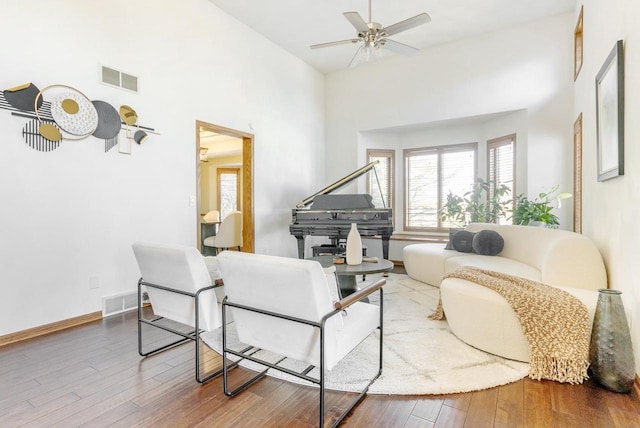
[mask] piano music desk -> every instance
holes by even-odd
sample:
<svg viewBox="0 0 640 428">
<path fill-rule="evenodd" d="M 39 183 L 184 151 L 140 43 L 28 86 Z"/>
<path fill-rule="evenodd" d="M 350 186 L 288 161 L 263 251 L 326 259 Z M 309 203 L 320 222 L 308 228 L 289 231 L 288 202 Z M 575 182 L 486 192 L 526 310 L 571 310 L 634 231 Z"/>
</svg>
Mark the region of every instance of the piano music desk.
<svg viewBox="0 0 640 428">
<path fill-rule="evenodd" d="M 326 256 L 321 256 L 311 257 L 310 260 L 318 261 L 324 267 L 335 266 L 338 283 L 343 298 L 358 290 L 356 276 L 369 274 L 386 272 L 391 271 L 394 267 L 394 263 L 386 259 L 382 259 L 375 263 L 364 262 L 358 265 L 338 264 L 333 263 L 334 256 L 330 255 Z"/>
</svg>

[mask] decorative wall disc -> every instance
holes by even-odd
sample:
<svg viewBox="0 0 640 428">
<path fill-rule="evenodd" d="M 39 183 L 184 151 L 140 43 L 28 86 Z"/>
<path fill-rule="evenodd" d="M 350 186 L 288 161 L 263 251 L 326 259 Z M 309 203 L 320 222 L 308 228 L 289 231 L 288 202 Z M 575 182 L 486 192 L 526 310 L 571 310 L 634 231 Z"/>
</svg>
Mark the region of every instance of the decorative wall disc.
<svg viewBox="0 0 640 428">
<path fill-rule="evenodd" d="M 121 121 L 117 110 L 110 104 L 106 102 L 98 100 L 93 100 L 92 102 L 97 112 L 98 118 L 98 124 L 93 134 L 96 138 L 104 139 L 106 140 L 115 138 L 121 130 Z"/>
<path fill-rule="evenodd" d="M 26 84 L 7 89 L 3 91 L 4 98 L 14 108 L 26 111 L 35 111 L 35 101 L 40 91 L 36 86 L 31 83 L 26 83 Z M 42 106 L 43 101 L 40 97 L 38 100 L 38 109 Z"/>
<path fill-rule="evenodd" d="M 28 146 L 36 150 L 46 152 L 57 149 L 60 145 L 61 135 L 60 131 L 54 123 L 50 122 L 41 122 L 34 119 L 26 123 L 22 133 L 25 141 Z M 60 139 L 54 141 L 47 138 L 40 133 L 45 126 L 45 130 L 51 127 L 57 130 L 57 134 L 60 135 Z M 51 130 L 51 134 L 55 134 L 55 132 Z M 55 138 L 55 135 L 51 136 Z"/>
<path fill-rule="evenodd" d="M 114 147 L 118 144 L 119 140 L 118 136 L 115 137 L 110 139 L 105 139 L 105 153 L 112 149 Z"/>
<path fill-rule="evenodd" d="M 148 138 L 148 134 L 145 132 L 141 130 L 139 130 L 134 133 L 134 140 L 137 144 L 141 144 Z"/>
<path fill-rule="evenodd" d="M 38 131 L 40 135 L 49 140 L 54 142 L 58 142 L 62 140 L 62 135 L 59 128 L 53 123 L 48 123 L 46 122 L 41 124 Z"/>
<path fill-rule="evenodd" d="M 138 120 L 137 112 L 131 107 L 127 105 L 122 105 L 119 110 L 120 117 L 125 124 L 131 126 L 136 124 Z"/>
<path fill-rule="evenodd" d="M 74 92 L 62 94 L 55 97 L 51 102 L 51 113 L 54 119 L 61 129 L 73 135 L 82 136 L 90 134 L 94 132 L 98 125 L 98 114 L 94 106 L 89 99 L 82 94 Z"/>
</svg>

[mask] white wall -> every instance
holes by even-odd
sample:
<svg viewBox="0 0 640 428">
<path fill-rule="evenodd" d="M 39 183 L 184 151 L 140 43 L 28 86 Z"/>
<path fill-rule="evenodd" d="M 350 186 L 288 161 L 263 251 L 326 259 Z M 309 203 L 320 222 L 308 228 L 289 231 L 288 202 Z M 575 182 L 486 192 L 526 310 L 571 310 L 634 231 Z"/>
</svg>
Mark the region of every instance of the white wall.
<svg viewBox="0 0 640 428">
<path fill-rule="evenodd" d="M 563 189 L 572 190 L 572 88 L 573 14 L 562 14 L 527 24 L 436 47 L 411 57 L 398 57 L 327 75 L 326 83 L 326 173 L 329 181 L 357 168 L 363 161 L 370 136 L 370 130 L 383 131 L 393 134 L 399 149 L 407 127 L 429 126 L 433 134 L 440 127 L 450 128 L 453 119 L 463 128 L 466 118 L 516 111 L 525 112 L 515 117 L 498 117 L 487 132 L 475 132 L 486 139 L 511 133 L 510 129 L 517 129 L 518 147 L 517 192 L 534 195 L 557 184 Z M 572 215 L 568 208 L 558 213 L 563 228 L 572 230 Z M 397 212 L 403 206 L 400 198 L 396 202 Z M 401 157 L 397 171 L 402 171 Z"/>
<path fill-rule="evenodd" d="M 640 184 L 640 149 L 637 143 L 640 139 L 640 125 L 637 120 L 640 115 L 640 42 L 640 33 L 637 28 L 637 23 L 640 19 L 640 3 L 626 0 L 613 0 L 605 2 L 594 0 L 578 2 L 584 4 L 584 64 L 574 86 L 574 120 L 582 112 L 583 128 L 583 233 L 595 240 L 604 257 L 608 269 L 609 287 L 623 292 L 623 302 L 631 317 L 631 329 L 637 373 L 640 373 L 640 282 L 635 268 L 638 264 L 638 238 L 640 234 L 640 204 L 637 194 Z M 624 40 L 625 76 L 625 175 L 605 182 L 597 182 L 595 87 L 595 77 L 617 40 Z M 580 3 L 574 13 L 574 27 L 578 18 Z"/>
<path fill-rule="evenodd" d="M 188 202 L 196 192 L 195 120 L 199 120 L 255 134 L 254 197 L 257 252 L 296 256 L 296 241 L 288 232 L 292 207 L 323 180 L 324 76 L 225 14 L 206 0 L 177 1 L 164 0 L 89 2 L 81 0 L 23 0 L 19 2 L 3 2 L 2 13 L 7 18 L 0 28 L 4 66 L 0 75 L 0 87 L 6 88 L 31 81 L 41 88 L 51 84 L 65 84 L 80 89 L 90 98 L 135 107 L 142 125 L 154 127 L 162 134 L 152 136 L 129 156 L 117 153 L 117 148 L 105 155 L 102 141 L 92 137 L 81 141 L 64 141 L 56 151 L 44 154 L 26 146 L 20 134 L 26 121 L 0 109 L 2 149 L 0 156 L 0 237 L 0 335 L 100 310 L 102 296 L 134 290 L 139 275 L 130 244 L 140 239 L 196 245 L 196 208 Z M 141 77 L 139 96 L 97 83 L 100 62 Z M 99 277 L 99 289 L 89 289 L 89 276 Z"/>
</svg>

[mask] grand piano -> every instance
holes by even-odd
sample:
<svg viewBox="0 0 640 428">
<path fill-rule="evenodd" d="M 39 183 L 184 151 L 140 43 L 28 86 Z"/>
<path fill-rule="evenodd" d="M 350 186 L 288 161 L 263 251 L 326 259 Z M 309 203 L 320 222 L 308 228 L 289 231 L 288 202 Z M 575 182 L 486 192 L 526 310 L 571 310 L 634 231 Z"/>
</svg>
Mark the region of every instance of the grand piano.
<svg viewBox="0 0 640 428">
<path fill-rule="evenodd" d="M 292 223 L 290 227 L 290 233 L 296 237 L 298 245 L 298 252 L 299 258 L 304 258 L 305 240 L 306 235 L 329 237 L 334 247 L 338 246 L 341 240 L 346 240 L 352 223 L 356 223 L 360 236 L 380 236 L 382 242 L 383 258 L 388 260 L 389 240 L 393 231 L 392 208 L 376 208 L 372 201 L 372 196 L 368 194 L 329 194 L 352 182 L 359 177 L 371 171 L 375 174 L 375 165 L 380 161 L 376 160 L 301 201 L 292 211 Z"/>
</svg>

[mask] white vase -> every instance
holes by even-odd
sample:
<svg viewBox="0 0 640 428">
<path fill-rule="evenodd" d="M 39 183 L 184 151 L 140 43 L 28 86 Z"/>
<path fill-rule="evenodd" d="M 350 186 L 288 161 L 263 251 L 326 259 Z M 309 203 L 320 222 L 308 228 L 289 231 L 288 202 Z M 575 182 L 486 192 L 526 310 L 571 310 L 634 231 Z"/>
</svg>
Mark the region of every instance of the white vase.
<svg viewBox="0 0 640 428">
<path fill-rule="evenodd" d="M 360 235 L 356 223 L 352 223 L 350 231 L 347 237 L 346 250 L 346 263 L 349 265 L 358 265 L 362 263 L 362 243 Z"/>
</svg>

